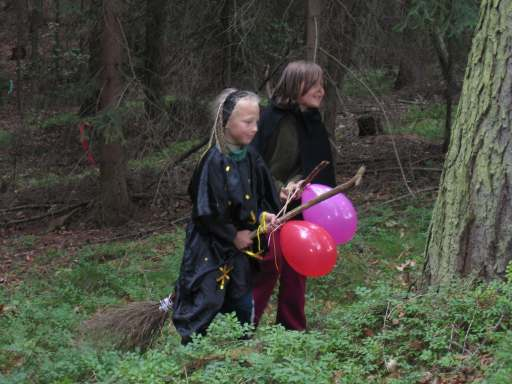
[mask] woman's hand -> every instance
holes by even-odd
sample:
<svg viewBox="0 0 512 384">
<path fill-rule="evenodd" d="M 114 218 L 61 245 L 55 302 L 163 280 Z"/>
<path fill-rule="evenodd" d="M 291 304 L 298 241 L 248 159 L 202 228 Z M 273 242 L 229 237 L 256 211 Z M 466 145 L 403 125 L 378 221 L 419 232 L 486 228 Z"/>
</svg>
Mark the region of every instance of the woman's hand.
<svg viewBox="0 0 512 384">
<path fill-rule="evenodd" d="M 287 201 L 289 197 L 290 196 L 299 188 L 303 181 L 304 180 L 300 180 L 296 182 L 290 181 L 286 186 L 286 187 L 281 188 L 280 193 L 280 199 L 283 201 Z M 301 194 L 297 193 L 293 198 L 294 200 L 299 199 Z"/>
<path fill-rule="evenodd" d="M 250 236 L 251 231 L 247 230 L 240 230 L 242 231 L 238 231 L 233 242 L 236 248 L 241 251 L 244 250 L 248 248 L 252 245 L 253 241 L 251 237 Z"/>
</svg>

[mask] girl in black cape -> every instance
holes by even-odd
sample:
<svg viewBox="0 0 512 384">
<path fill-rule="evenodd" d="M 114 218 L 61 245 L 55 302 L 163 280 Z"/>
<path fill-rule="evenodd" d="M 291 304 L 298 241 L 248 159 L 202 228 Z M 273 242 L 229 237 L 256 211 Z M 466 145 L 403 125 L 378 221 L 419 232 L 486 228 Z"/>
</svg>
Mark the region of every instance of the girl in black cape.
<svg viewBox="0 0 512 384">
<path fill-rule="evenodd" d="M 275 222 L 275 214 L 279 203 L 269 171 L 260 155 L 248 145 L 256 134 L 259 115 L 259 100 L 256 94 L 246 91 L 227 89 L 218 97 L 215 107 L 215 120 L 209 147 L 198 163 L 189 186 L 189 194 L 193 203 L 192 219 L 187 228 L 184 254 L 176 287 L 172 315 L 173 322 L 184 343 L 188 343 L 194 333 L 204 333 L 217 313 L 235 312 L 240 323 L 252 323 L 253 313 L 251 270 L 255 252 L 261 252 L 266 239 L 252 240 L 249 233 L 260 226 L 271 225 Z"/>
</svg>

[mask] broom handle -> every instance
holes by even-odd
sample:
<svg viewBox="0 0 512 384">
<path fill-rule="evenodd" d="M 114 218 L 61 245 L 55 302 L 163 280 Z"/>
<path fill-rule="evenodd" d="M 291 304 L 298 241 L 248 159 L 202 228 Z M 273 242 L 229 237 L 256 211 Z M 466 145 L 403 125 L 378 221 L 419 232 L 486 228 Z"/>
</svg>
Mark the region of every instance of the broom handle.
<svg viewBox="0 0 512 384">
<path fill-rule="evenodd" d="M 337 194 L 354 186 L 360 185 L 363 176 L 365 172 L 365 167 L 361 166 L 355 175 L 348 181 L 335 187 L 332 189 L 318 196 L 304 204 L 297 207 L 283 216 L 276 221 L 278 225 L 283 223 L 298 215 L 304 211 L 312 206 L 321 202 Z M 249 234 L 251 238 L 255 238 L 257 235 L 257 231 L 253 231 Z"/>
<path fill-rule="evenodd" d="M 307 185 L 312 182 L 314 178 L 318 175 L 318 173 L 324 169 L 330 162 L 326 160 L 324 160 L 320 162 L 300 184 L 299 189 L 301 193 Z"/>
</svg>

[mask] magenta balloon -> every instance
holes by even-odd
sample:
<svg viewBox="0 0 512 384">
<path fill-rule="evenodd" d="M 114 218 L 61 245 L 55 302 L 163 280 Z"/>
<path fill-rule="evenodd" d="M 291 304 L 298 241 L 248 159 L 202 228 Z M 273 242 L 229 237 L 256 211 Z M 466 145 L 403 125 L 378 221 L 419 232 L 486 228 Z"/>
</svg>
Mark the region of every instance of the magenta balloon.
<svg viewBox="0 0 512 384">
<path fill-rule="evenodd" d="M 358 220 L 356 211 L 350 200 L 343 193 L 338 193 L 332 197 L 305 210 L 303 214 L 304 219 L 321 226 L 332 236 L 337 245 L 346 243 L 352 239 L 356 233 Z M 302 194 L 302 202 L 303 204 L 324 193 L 332 189 L 327 186 L 319 184 L 309 184 L 304 190 Z"/>
</svg>

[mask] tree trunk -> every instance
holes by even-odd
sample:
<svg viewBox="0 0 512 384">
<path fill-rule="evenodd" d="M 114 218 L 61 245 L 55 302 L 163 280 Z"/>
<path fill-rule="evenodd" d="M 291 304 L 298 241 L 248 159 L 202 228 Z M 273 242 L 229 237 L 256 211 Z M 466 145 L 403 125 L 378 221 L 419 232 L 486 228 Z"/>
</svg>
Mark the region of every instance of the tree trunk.
<svg viewBox="0 0 512 384">
<path fill-rule="evenodd" d="M 119 126 L 110 126 L 103 129 L 101 140 L 100 180 L 101 186 L 101 217 L 103 222 L 108 225 L 118 225 L 127 221 L 131 214 L 132 208 L 127 189 L 126 176 L 126 165 L 124 149 L 121 143 L 119 130 L 123 128 Z M 102 77 L 102 89 L 100 97 L 100 109 L 107 113 L 114 113 L 121 94 L 122 83 L 120 75 L 120 68 L 122 60 L 122 35 L 119 17 L 120 13 L 120 0 L 104 0 L 103 5 L 104 16 L 103 20 L 103 32 L 101 38 L 101 57 L 103 66 Z"/>
<path fill-rule="evenodd" d="M 84 117 L 93 115 L 97 112 L 99 100 L 99 90 L 101 86 L 99 76 L 101 69 L 101 34 L 103 22 L 102 20 L 103 14 L 101 11 L 102 7 L 102 0 L 91 0 L 89 6 L 89 15 L 92 20 L 88 40 L 89 55 L 88 66 L 89 81 L 94 86 L 86 87 L 87 95 L 81 105 L 79 113 L 81 117 Z"/>
<path fill-rule="evenodd" d="M 445 120 L 445 125 L 443 145 L 443 152 L 447 151 L 449 145 L 449 141 L 451 133 L 451 123 L 452 101 L 452 97 L 455 87 L 453 79 L 453 74 L 452 55 L 445 38 L 440 31 L 434 30 L 431 34 L 431 40 L 437 55 L 439 64 L 445 84 L 445 88 L 444 93 L 446 109 Z"/>
<path fill-rule="evenodd" d="M 233 86 L 232 81 L 233 43 L 233 36 L 234 20 L 233 15 L 234 9 L 232 0 L 225 0 L 221 15 L 221 25 L 223 29 L 221 36 L 222 36 L 223 63 L 222 72 L 222 80 L 224 88 Z"/>
<path fill-rule="evenodd" d="M 23 88 L 22 79 L 22 71 L 21 60 L 25 58 L 26 52 L 26 45 L 24 29 L 24 22 L 26 10 L 25 7 L 25 3 L 22 1 L 18 1 L 16 4 L 16 18 L 17 16 L 16 29 L 17 32 L 16 37 L 16 46 L 13 52 L 13 57 L 16 61 L 16 97 L 17 109 L 21 119 L 23 115 L 22 93 Z"/>
<path fill-rule="evenodd" d="M 31 80 L 31 94 L 34 95 L 37 89 L 38 74 L 40 73 L 41 63 L 40 64 L 41 58 L 39 54 L 39 37 L 40 29 L 44 22 L 43 17 L 43 0 L 32 0 L 31 5 L 30 17 L 29 24 L 30 38 L 31 44 L 31 53 L 30 57 L 31 65 L 31 71 L 33 74 Z"/>
<path fill-rule="evenodd" d="M 342 63 L 348 63 L 352 56 L 352 52 L 356 38 L 357 26 L 356 21 L 359 15 L 360 7 L 358 1 L 350 0 L 345 0 L 343 6 L 336 1 L 332 1 L 324 9 L 324 15 L 322 18 L 322 47 L 326 47 L 329 53 L 335 57 Z M 333 139 L 335 138 L 336 119 L 340 105 L 340 100 L 338 92 L 342 89 L 342 85 L 346 72 L 332 57 L 325 57 L 325 67 L 327 75 L 325 81 L 326 86 L 325 109 L 324 121 L 327 129 Z"/>
<path fill-rule="evenodd" d="M 16 94 L 16 104 L 19 120 L 19 124 L 14 133 L 14 143 L 11 150 L 12 158 L 12 165 L 11 180 L 8 185 L 14 190 L 16 189 L 16 183 L 18 163 L 19 152 L 25 131 L 24 117 L 22 69 L 21 60 L 25 58 L 26 53 L 25 48 L 24 20 L 26 12 L 25 3 L 21 1 L 17 1 L 15 10 L 17 19 L 16 24 L 16 45 L 13 51 L 13 56 L 12 58 L 16 60 L 16 82 L 15 86 Z"/>
<path fill-rule="evenodd" d="M 322 9 L 322 0 L 307 0 L 306 5 L 306 61 L 317 62 L 317 54 L 319 42 L 319 27 L 320 29 L 319 19 Z"/>
<path fill-rule="evenodd" d="M 60 82 L 61 77 L 60 62 L 61 49 L 60 34 L 60 19 L 61 17 L 60 0 L 55 0 L 55 20 L 54 43 L 53 51 L 54 59 L 54 77 L 58 85 Z"/>
<path fill-rule="evenodd" d="M 438 199 L 434 211 L 427 241 L 424 275 L 426 283 L 437 284 L 449 282 L 453 277 L 473 275 L 483 279 L 490 279 L 503 276 L 507 265 L 512 258 L 512 192 L 511 187 L 512 171 L 512 24 L 509 19 L 512 14 L 512 0 L 483 0 L 481 4 L 481 14 L 469 57 L 462 93 L 445 162 Z"/>
<path fill-rule="evenodd" d="M 411 32 L 407 27 L 401 32 L 398 47 L 399 51 L 400 52 L 395 52 L 395 56 L 398 53 L 399 59 L 397 76 L 394 83 L 394 90 L 400 90 L 415 83 L 416 79 L 414 68 L 415 64 L 411 61 L 410 52 L 406 51 L 407 42 L 410 38 L 409 35 Z M 409 0 L 399 0 L 399 10 L 400 20 L 404 20 L 408 14 L 411 1 Z"/>
<path fill-rule="evenodd" d="M 162 113 L 164 109 L 162 101 L 163 97 L 163 91 L 161 75 L 162 69 L 162 54 L 165 38 L 165 30 L 168 12 L 168 0 L 147 0 L 146 5 L 146 45 L 144 74 L 145 110 L 150 119 L 153 119 Z"/>
</svg>

